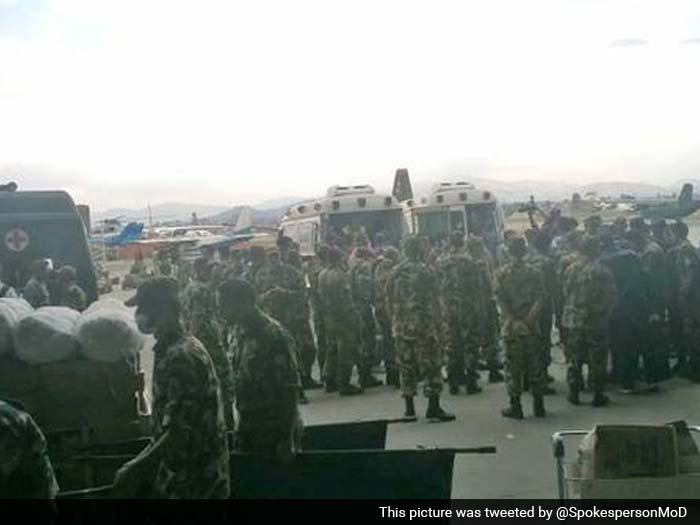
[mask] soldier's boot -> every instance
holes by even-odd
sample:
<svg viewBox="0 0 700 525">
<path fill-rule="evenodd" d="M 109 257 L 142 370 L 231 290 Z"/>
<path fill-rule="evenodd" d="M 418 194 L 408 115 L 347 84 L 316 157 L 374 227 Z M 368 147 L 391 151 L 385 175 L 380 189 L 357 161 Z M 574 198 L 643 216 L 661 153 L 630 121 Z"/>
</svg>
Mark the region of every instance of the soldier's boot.
<svg viewBox="0 0 700 525">
<path fill-rule="evenodd" d="M 298 399 L 298 403 L 304 405 L 309 403 L 309 401 L 305 394 L 303 388 L 300 388 L 299 391 Z"/>
<path fill-rule="evenodd" d="M 335 381 L 332 381 L 328 380 L 327 382 L 326 380 L 325 391 L 327 393 L 333 393 L 338 392 L 338 387 Z"/>
<path fill-rule="evenodd" d="M 409 421 L 416 421 L 417 419 L 414 402 L 414 396 L 404 396 L 405 406 L 404 416 L 404 420 Z"/>
<path fill-rule="evenodd" d="M 351 384 L 347 384 L 340 387 L 338 391 L 340 396 L 346 397 L 347 396 L 352 396 L 362 394 L 363 392 L 362 388 L 356 386 Z"/>
<path fill-rule="evenodd" d="M 592 406 L 595 407 L 601 407 L 605 406 L 609 404 L 609 398 L 601 391 L 596 391 L 592 402 Z"/>
<path fill-rule="evenodd" d="M 466 390 L 467 395 L 471 395 L 476 394 L 482 392 L 482 388 L 478 385 L 476 377 L 470 376 L 467 383 Z"/>
<path fill-rule="evenodd" d="M 503 375 L 500 371 L 496 369 L 493 369 L 489 371 L 489 383 L 500 383 L 504 381 L 504 377 Z"/>
<path fill-rule="evenodd" d="M 457 418 L 455 415 L 444 411 L 444 410 L 440 405 L 439 396 L 430 396 L 428 399 L 428 407 L 426 413 L 426 419 L 431 422 L 446 422 L 453 421 Z"/>
<path fill-rule="evenodd" d="M 460 391 L 459 384 L 455 382 L 450 382 L 449 385 L 449 392 L 451 395 L 455 395 L 459 394 Z"/>
<path fill-rule="evenodd" d="M 533 397 L 533 410 L 535 417 L 545 417 L 546 415 L 543 396 L 539 395 Z"/>
<path fill-rule="evenodd" d="M 575 405 L 580 405 L 580 400 L 579 393 L 578 389 L 572 388 L 570 388 L 569 395 L 568 393 L 567 399 L 570 404 Z"/>
<path fill-rule="evenodd" d="M 511 396 L 510 399 L 510 405 L 502 410 L 503 417 L 520 420 L 524 418 L 521 403 L 519 397 Z"/>
</svg>

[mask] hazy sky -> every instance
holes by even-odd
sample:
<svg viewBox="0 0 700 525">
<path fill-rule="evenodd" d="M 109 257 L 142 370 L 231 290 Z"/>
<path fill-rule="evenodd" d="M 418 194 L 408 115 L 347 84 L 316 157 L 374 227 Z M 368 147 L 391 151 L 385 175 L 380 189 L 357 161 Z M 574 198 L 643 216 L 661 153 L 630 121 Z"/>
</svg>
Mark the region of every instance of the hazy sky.
<svg viewBox="0 0 700 525">
<path fill-rule="evenodd" d="M 227 203 L 251 202 L 276 196 L 320 194 L 332 183 L 367 181 L 388 187 L 395 167 L 406 166 L 418 178 L 447 178 L 465 174 L 504 179 L 576 177 L 581 180 L 635 180 L 669 182 L 700 173 L 700 2 L 681 0 L 471 0 L 225 1 L 129 0 L 0 0 L 0 175 L 17 179 L 26 188 L 68 187 L 78 199 L 99 208 L 167 201 Z"/>
</svg>

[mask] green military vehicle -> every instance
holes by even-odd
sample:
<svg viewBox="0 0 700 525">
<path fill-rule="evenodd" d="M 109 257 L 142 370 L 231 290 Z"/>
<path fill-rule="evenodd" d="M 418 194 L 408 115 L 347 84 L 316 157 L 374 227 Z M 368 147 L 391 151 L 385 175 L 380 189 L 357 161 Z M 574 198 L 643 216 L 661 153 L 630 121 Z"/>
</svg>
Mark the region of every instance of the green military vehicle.
<svg viewBox="0 0 700 525">
<path fill-rule="evenodd" d="M 89 303 L 95 301 L 98 295 L 96 275 L 89 248 L 86 230 L 81 217 L 71 197 L 65 191 L 20 191 L 16 192 L 0 192 L 0 259 L 4 266 L 4 281 L 20 291 L 28 279 L 31 262 L 35 259 L 52 259 L 55 268 L 61 265 L 70 265 L 76 268 L 78 276 L 78 283 L 85 292 Z"/>
</svg>

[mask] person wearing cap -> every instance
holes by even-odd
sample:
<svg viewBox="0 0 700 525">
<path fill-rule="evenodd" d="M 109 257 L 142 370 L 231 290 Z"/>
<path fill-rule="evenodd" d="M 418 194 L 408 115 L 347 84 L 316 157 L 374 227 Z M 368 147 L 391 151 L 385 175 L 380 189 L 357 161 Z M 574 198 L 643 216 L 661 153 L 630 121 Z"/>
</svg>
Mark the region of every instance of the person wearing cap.
<svg viewBox="0 0 700 525">
<path fill-rule="evenodd" d="M 505 350 L 506 385 L 509 397 L 509 406 L 502 410 L 502 415 L 508 418 L 523 419 L 523 412 L 520 399 L 523 391 L 524 378 L 527 377 L 533 398 L 533 412 L 536 417 L 545 417 L 544 394 L 546 383 L 546 357 L 541 348 L 542 313 L 548 299 L 542 269 L 525 260 L 528 254 L 525 239 L 521 237 L 510 238 L 508 245 L 511 261 L 503 266 L 498 273 L 496 295 L 503 317 L 502 332 Z"/>
<path fill-rule="evenodd" d="M 700 257 L 697 250 L 688 239 L 689 228 L 683 221 L 677 221 L 670 226 L 676 241 L 674 246 L 669 252 L 671 265 L 672 285 L 671 292 L 678 307 L 678 320 L 680 324 L 681 342 L 678 347 L 678 362 L 676 366 L 676 372 L 680 375 L 688 378 L 695 382 L 700 382 Z"/>
<path fill-rule="evenodd" d="M 599 229 L 603 223 L 602 218 L 598 215 L 592 215 L 584 219 L 584 230 L 587 235 L 592 236 L 597 235 Z"/>
<path fill-rule="evenodd" d="M 548 369 L 552 361 L 551 353 L 554 306 L 557 287 L 556 280 L 556 272 L 554 258 L 551 254 L 551 240 L 549 234 L 541 230 L 529 229 L 525 232 L 527 248 L 526 262 L 539 270 L 543 279 L 545 295 L 541 306 L 539 322 L 539 341 L 538 346 L 543 356 L 539 361 L 544 368 L 543 373 L 547 381 L 551 383 L 554 379 L 548 374 Z M 545 394 L 554 394 L 554 388 L 547 386 L 543 389 Z M 527 391 L 528 385 L 527 380 L 524 387 Z"/>
<path fill-rule="evenodd" d="M 484 241 L 481 237 L 469 235 L 466 242 L 467 251 L 472 258 L 481 263 L 481 269 L 479 283 L 479 301 L 484 309 L 484 321 L 481 327 L 480 340 L 480 358 L 482 362 L 478 365 L 487 369 L 489 373 L 489 381 L 495 383 L 503 381 L 503 377 L 500 371 L 502 367 L 500 356 L 501 351 L 500 342 L 500 320 L 494 292 L 495 280 L 495 261 L 488 250 Z"/>
<path fill-rule="evenodd" d="M 357 360 L 357 350 L 360 342 L 359 323 L 359 317 L 352 299 L 351 283 L 345 262 L 345 253 L 336 247 L 327 247 L 328 264 L 319 274 L 318 282 L 321 305 L 321 309 L 329 340 L 323 371 L 326 392 L 337 392 L 342 396 L 350 396 L 362 393 L 362 389 L 354 385 L 350 382 L 353 367 Z"/>
<path fill-rule="evenodd" d="M 384 249 L 375 264 L 373 277 L 374 285 L 375 315 L 381 337 L 381 352 L 386 373 L 386 384 L 399 388 L 400 386 L 399 373 L 396 360 L 395 344 L 392 332 L 391 321 L 388 310 L 386 291 L 386 283 L 400 257 L 400 253 L 396 248 L 389 246 Z"/>
<path fill-rule="evenodd" d="M 323 386 L 312 378 L 313 365 L 316 358 L 316 351 L 310 326 L 310 314 L 307 299 L 306 281 L 302 272 L 296 267 L 281 261 L 279 251 L 275 249 L 270 251 L 267 256 L 267 262 L 255 275 L 255 288 L 258 294 L 259 304 L 263 310 L 282 324 L 290 333 L 294 340 L 302 376 L 302 384 L 305 389 L 312 389 L 319 388 Z M 304 402 L 304 396 L 300 399 Z"/>
<path fill-rule="evenodd" d="M 477 381 L 478 373 L 479 326 L 483 323 L 482 315 L 483 309 L 478 301 L 480 265 L 464 252 L 464 235 L 459 229 L 451 234 L 449 247 L 437 260 L 436 274 L 439 282 L 441 299 L 443 304 L 444 323 L 450 339 L 449 350 L 447 356 L 448 382 L 451 395 L 459 393 L 459 384 L 466 384 L 466 394 L 475 394 L 481 391 Z"/>
<path fill-rule="evenodd" d="M 239 415 L 235 435 L 234 446 L 238 451 L 264 454 L 286 462 L 290 461 L 300 448 L 302 424 L 298 409 L 298 394 L 300 390 L 299 371 L 293 339 L 285 328 L 257 306 L 255 291 L 250 283 L 242 279 L 229 279 L 217 287 L 219 314 L 226 322 L 231 331 L 230 341 L 234 375 L 236 406 Z"/>
<path fill-rule="evenodd" d="M 77 271 L 73 266 L 65 265 L 60 268 L 58 273 L 60 304 L 81 312 L 86 308 L 87 304 L 86 294 L 77 283 Z"/>
<path fill-rule="evenodd" d="M 644 376 L 647 382 L 653 386 L 670 376 L 668 349 L 665 340 L 665 327 L 667 292 L 667 281 L 665 256 L 663 250 L 648 236 L 648 228 L 642 228 L 631 219 L 630 224 L 630 230 L 627 234 L 627 240 L 640 258 L 642 278 L 642 289 L 647 307 L 647 317 L 640 337 Z"/>
<path fill-rule="evenodd" d="M 215 292 L 212 281 L 214 268 L 214 264 L 204 257 L 200 257 L 193 263 L 194 278 L 182 292 L 183 322 L 185 329 L 202 343 L 212 359 L 219 380 L 224 408 L 224 415 L 227 429 L 233 430 L 233 407 L 234 399 L 233 376 L 230 359 L 226 351 L 224 340 L 224 331 L 219 319 L 216 304 Z"/>
<path fill-rule="evenodd" d="M 386 284 L 389 310 L 396 347 L 400 375 L 401 389 L 405 404 L 404 417 L 410 420 L 416 420 L 414 398 L 417 393 L 418 381 L 423 381 L 423 392 L 428 401 L 426 417 L 431 422 L 453 421 L 455 416 L 445 411 L 440 405 L 440 396 L 442 389 L 442 381 L 441 372 L 443 357 L 441 342 L 441 310 L 439 302 L 439 286 L 435 274 L 424 263 L 424 244 L 419 236 L 408 236 L 403 241 L 403 258 L 394 269 Z"/>
<path fill-rule="evenodd" d="M 607 405 L 609 401 L 604 393 L 608 355 L 608 334 L 610 317 L 616 302 L 616 289 L 613 275 L 599 260 L 602 250 L 600 240 L 596 237 L 586 236 L 581 243 L 577 259 L 567 267 L 563 277 L 563 306 L 562 325 L 566 330 L 566 345 L 569 362 L 567 373 L 567 380 L 569 387 L 568 401 L 575 405 L 580 404 L 580 392 L 583 387 L 583 378 L 582 369 L 584 364 L 588 364 L 588 382 L 594 393 L 592 404 L 596 407 Z"/>
<path fill-rule="evenodd" d="M 229 463 L 223 405 L 219 382 L 211 357 L 200 341 L 185 332 L 181 319 L 181 307 L 175 278 L 158 276 L 147 280 L 139 285 L 136 295 L 124 303 L 128 306 L 136 306 L 136 323 L 142 333 L 154 335 L 156 342 L 154 347 L 152 422 L 154 442 L 134 459 L 125 464 L 117 473 L 113 490 L 114 495 L 127 498 L 184 499 L 227 499 L 230 491 Z"/>
<path fill-rule="evenodd" d="M 22 291 L 22 297 L 35 308 L 49 305 L 50 301 L 50 296 L 47 283 L 50 271 L 48 263 L 45 259 L 37 259 L 32 262 L 30 270 L 31 276 Z"/>
<path fill-rule="evenodd" d="M 372 251 L 367 246 L 359 246 L 354 250 L 355 264 L 351 266 L 350 275 L 352 299 L 360 320 L 360 348 L 358 365 L 360 384 L 364 389 L 382 385 L 382 381 L 373 376 L 372 367 L 380 361 L 381 357 L 377 356 L 376 337 L 376 323 L 374 313 L 374 271 L 375 257 Z"/>
</svg>

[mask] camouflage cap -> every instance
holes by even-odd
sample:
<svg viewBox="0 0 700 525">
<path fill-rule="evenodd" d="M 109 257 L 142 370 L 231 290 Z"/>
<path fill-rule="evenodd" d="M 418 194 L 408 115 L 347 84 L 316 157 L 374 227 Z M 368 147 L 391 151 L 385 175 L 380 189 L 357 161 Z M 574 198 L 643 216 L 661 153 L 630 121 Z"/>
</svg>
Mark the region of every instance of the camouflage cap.
<svg viewBox="0 0 700 525">
<path fill-rule="evenodd" d="M 75 280 L 77 277 L 77 271 L 74 266 L 69 265 L 65 265 L 60 268 L 58 272 L 60 278 L 68 280 Z"/>
<path fill-rule="evenodd" d="M 513 257 L 520 258 L 524 257 L 527 253 L 527 247 L 525 238 L 521 236 L 515 236 L 508 239 L 507 243 L 507 247 L 509 252 Z"/>
<path fill-rule="evenodd" d="M 136 294 L 123 303 L 127 306 L 135 306 L 149 302 L 156 302 L 178 297 L 178 286 L 177 281 L 172 277 L 158 276 L 147 279 L 138 286 Z"/>
</svg>

